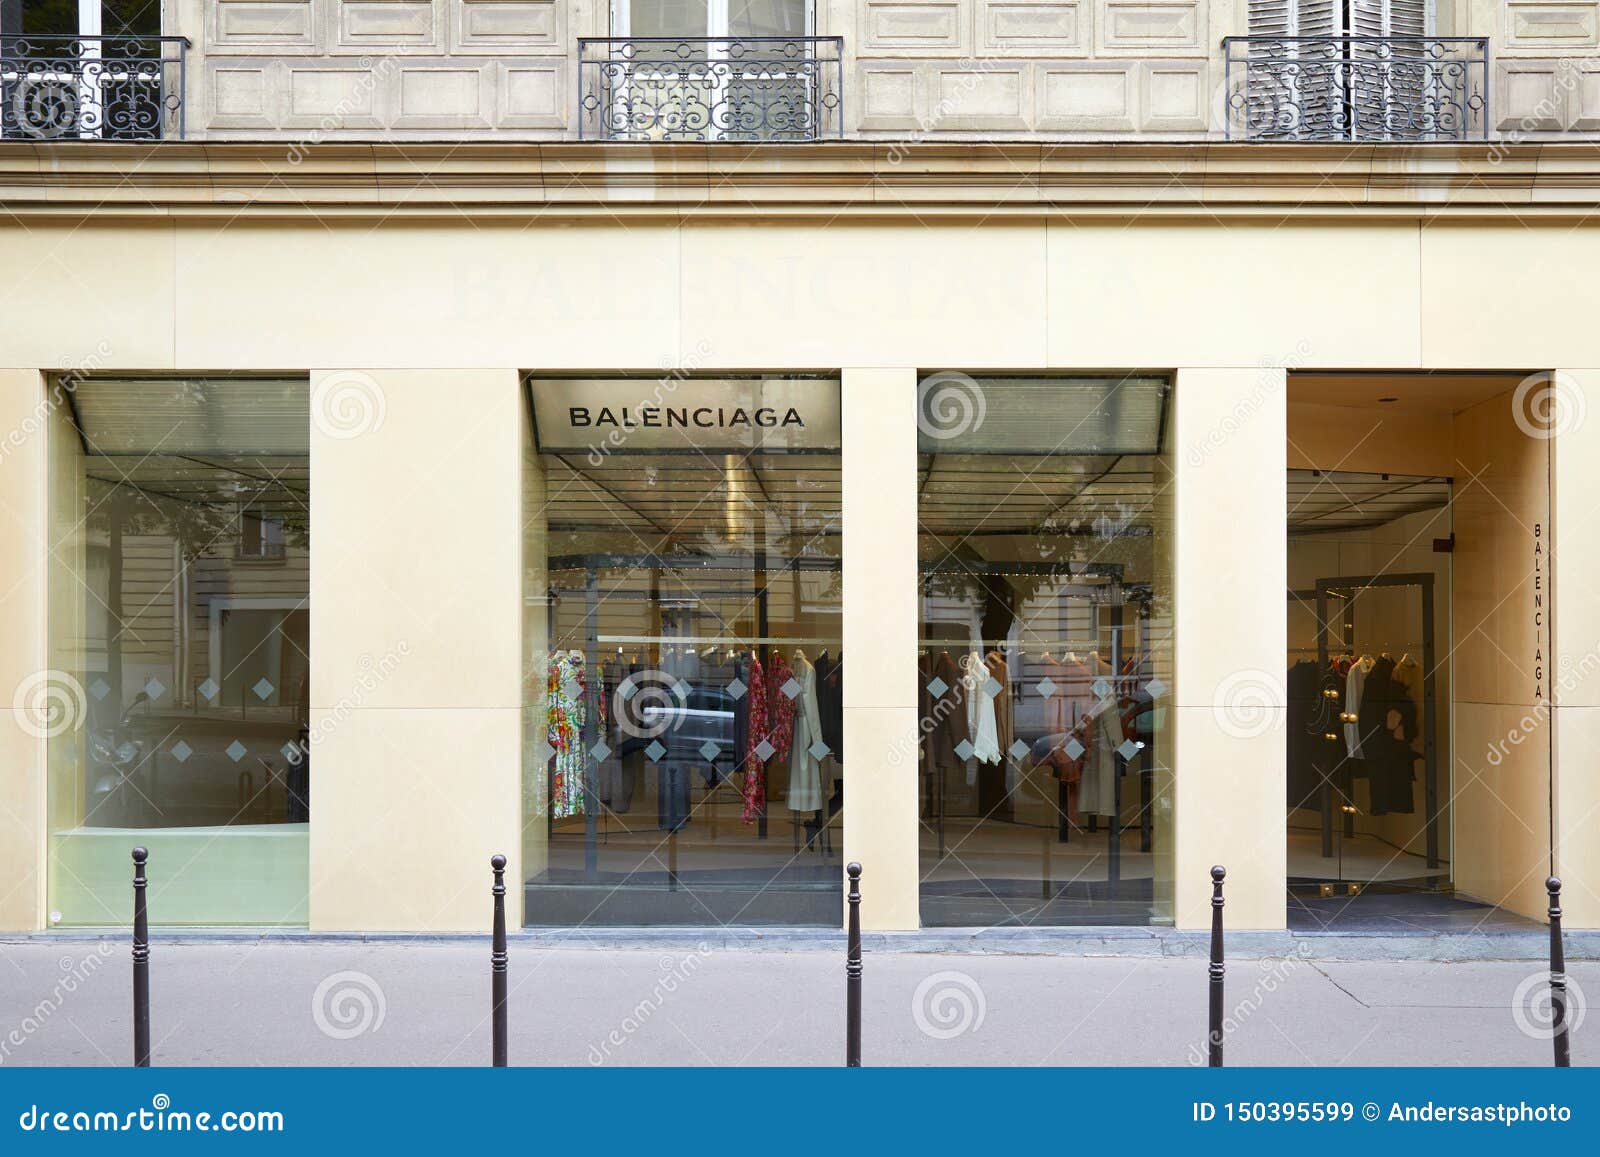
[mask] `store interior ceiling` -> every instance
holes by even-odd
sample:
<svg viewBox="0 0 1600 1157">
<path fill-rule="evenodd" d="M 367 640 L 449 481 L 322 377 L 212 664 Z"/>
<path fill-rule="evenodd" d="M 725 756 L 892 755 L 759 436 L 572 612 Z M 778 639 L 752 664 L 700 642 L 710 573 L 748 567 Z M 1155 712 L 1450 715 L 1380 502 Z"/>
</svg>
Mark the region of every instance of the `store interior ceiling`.
<svg viewBox="0 0 1600 1157">
<path fill-rule="evenodd" d="M 1288 526 L 1291 537 L 1373 528 L 1415 513 L 1444 508 L 1450 503 L 1451 481 L 1449 477 L 1292 469 L 1288 471 Z"/>
<path fill-rule="evenodd" d="M 1413 414 L 1453 414 L 1513 390 L 1525 375 L 1452 373 L 1298 372 L 1288 374 L 1287 399 L 1290 403 L 1309 403 Z"/>
</svg>

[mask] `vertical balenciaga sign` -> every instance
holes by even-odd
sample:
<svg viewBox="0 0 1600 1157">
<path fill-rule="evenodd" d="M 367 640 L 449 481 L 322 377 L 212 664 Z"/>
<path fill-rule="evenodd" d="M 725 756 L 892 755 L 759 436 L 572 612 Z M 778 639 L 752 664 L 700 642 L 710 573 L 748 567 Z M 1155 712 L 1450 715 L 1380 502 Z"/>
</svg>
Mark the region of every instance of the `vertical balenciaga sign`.
<svg viewBox="0 0 1600 1157">
<path fill-rule="evenodd" d="M 1534 538 L 1533 577 L 1534 672 L 1534 700 L 1536 705 L 1544 703 L 1543 683 L 1545 612 L 1544 564 L 1545 558 L 1541 523 L 1535 523 L 1533 529 Z"/>
</svg>

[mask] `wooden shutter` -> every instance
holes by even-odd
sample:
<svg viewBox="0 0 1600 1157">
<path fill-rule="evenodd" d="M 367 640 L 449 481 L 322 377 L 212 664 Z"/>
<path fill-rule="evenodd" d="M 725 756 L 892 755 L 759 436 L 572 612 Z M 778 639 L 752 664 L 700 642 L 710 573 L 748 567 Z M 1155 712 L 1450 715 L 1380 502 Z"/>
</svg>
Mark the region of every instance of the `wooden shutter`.
<svg viewBox="0 0 1600 1157">
<path fill-rule="evenodd" d="M 1337 40 L 1310 41 L 1296 38 L 1333 38 L 1342 35 L 1343 0 L 1249 0 L 1247 13 L 1249 35 L 1288 38 L 1281 43 L 1253 45 L 1246 89 L 1246 106 L 1251 136 L 1296 140 L 1342 138 L 1343 47 Z"/>
<path fill-rule="evenodd" d="M 1431 67 L 1426 46 L 1416 40 L 1396 39 L 1385 45 L 1353 42 L 1350 93 L 1355 138 L 1366 139 L 1425 140 L 1436 134 L 1435 107 L 1441 94 L 1437 92 L 1438 71 Z M 1360 37 L 1419 38 L 1430 34 L 1428 0 L 1350 0 L 1352 35 Z"/>
</svg>

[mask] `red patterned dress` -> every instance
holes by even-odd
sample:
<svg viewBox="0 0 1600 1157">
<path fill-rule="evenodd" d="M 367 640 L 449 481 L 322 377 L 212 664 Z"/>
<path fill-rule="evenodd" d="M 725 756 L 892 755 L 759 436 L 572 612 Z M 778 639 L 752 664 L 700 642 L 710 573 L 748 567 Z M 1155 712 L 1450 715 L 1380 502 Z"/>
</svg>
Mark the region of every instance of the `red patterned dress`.
<svg viewBox="0 0 1600 1157">
<path fill-rule="evenodd" d="M 749 717 L 745 752 L 741 753 L 741 765 L 744 771 L 742 823 L 752 824 L 765 806 L 764 762 L 754 750 L 767 738 L 768 722 L 768 696 L 764 674 L 757 656 L 752 652 L 750 656 L 747 696 Z"/>
</svg>

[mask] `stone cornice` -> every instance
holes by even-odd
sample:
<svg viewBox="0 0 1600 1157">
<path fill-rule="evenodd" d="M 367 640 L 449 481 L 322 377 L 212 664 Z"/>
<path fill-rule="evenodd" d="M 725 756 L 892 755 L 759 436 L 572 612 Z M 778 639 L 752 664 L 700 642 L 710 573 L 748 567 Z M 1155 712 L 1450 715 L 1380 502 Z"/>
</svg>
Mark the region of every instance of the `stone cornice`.
<svg viewBox="0 0 1600 1157">
<path fill-rule="evenodd" d="M 425 218 L 459 216 L 525 218 L 892 218 L 1185 217 L 1516 218 L 1576 221 L 1600 210 L 1600 142 L 1503 145 L 1357 145 L 910 143 L 845 142 L 798 146 L 544 144 L 492 142 L 385 144 L 4 142 L 0 142 L 0 214 L 22 217 Z"/>
</svg>

